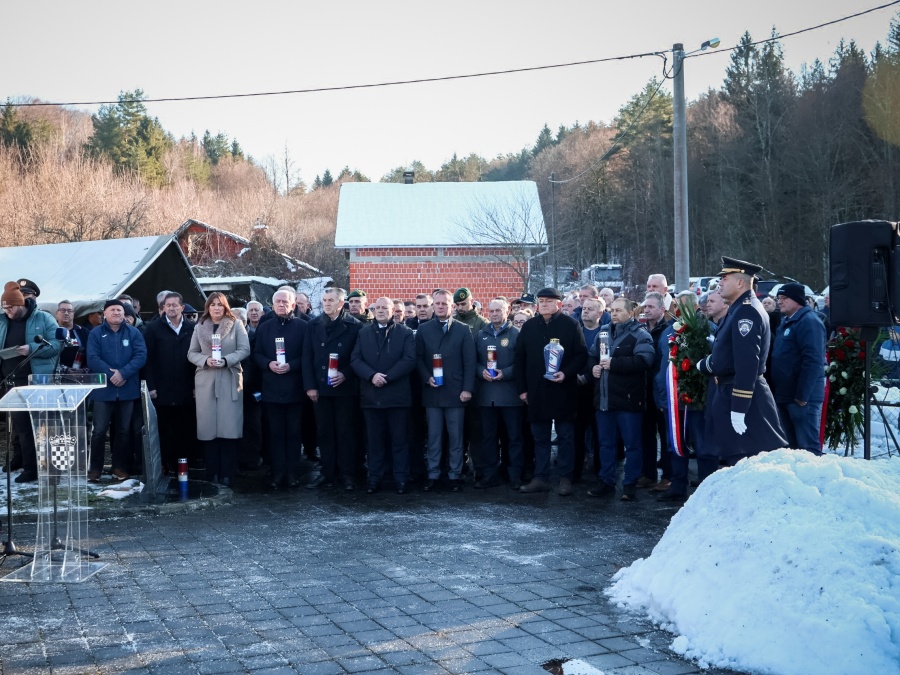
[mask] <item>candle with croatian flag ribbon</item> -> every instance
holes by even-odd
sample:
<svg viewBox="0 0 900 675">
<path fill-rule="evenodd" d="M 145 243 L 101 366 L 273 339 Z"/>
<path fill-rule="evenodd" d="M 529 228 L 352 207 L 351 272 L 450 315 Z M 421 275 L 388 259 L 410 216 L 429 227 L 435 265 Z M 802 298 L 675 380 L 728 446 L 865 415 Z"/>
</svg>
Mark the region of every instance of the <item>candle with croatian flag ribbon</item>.
<svg viewBox="0 0 900 675">
<path fill-rule="evenodd" d="M 334 381 L 338 375 L 339 361 L 339 355 L 336 353 L 329 353 L 328 371 L 327 374 L 329 386 L 334 386 Z"/>
<path fill-rule="evenodd" d="M 178 472 L 178 480 L 180 496 L 180 500 L 186 500 L 188 497 L 188 458 L 179 458 L 177 470 Z"/>
<path fill-rule="evenodd" d="M 222 356 L 221 335 L 217 333 L 211 335 L 211 352 L 212 358 L 218 362 L 222 362 Z"/>
<path fill-rule="evenodd" d="M 285 349 L 285 341 L 283 337 L 276 337 L 275 339 L 276 362 L 283 366 L 286 362 Z"/>
<path fill-rule="evenodd" d="M 497 375 L 496 346 L 490 345 L 487 348 L 487 368 L 489 375 L 494 379 Z"/>
<path fill-rule="evenodd" d="M 553 379 L 555 375 L 559 371 L 564 352 L 564 348 L 560 343 L 558 338 L 551 338 L 550 342 L 544 347 L 545 372 L 544 377 L 547 379 Z"/>
<path fill-rule="evenodd" d="M 433 379 L 436 386 L 443 386 L 443 362 L 441 354 L 433 354 Z"/>
</svg>

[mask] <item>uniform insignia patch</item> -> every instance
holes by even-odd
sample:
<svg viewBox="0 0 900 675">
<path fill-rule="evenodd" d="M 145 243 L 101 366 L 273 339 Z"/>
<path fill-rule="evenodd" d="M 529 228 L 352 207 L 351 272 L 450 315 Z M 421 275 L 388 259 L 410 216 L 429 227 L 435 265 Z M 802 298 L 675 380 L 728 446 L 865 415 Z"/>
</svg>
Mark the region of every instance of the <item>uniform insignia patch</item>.
<svg viewBox="0 0 900 675">
<path fill-rule="evenodd" d="M 784 336 L 786 337 L 790 334 L 791 330 L 792 329 L 788 328 L 784 331 Z"/>
<path fill-rule="evenodd" d="M 123 346 L 125 346 L 125 347 L 129 346 L 130 342 L 128 339 L 124 339 L 122 342 Z"/>
<path fill-rule="evenodd" d="M 749 319 L 742 319 L 738 321 L 739 332 L 743 336 L 748 335 L 753 325 L 753 321 Z"/>
<path fill-rule="evenodd" d="M 500 343 L 502 347 L 507 347 L 509 344 L 509 339 L 507 338 L 502 338 Z"/>
</svg>

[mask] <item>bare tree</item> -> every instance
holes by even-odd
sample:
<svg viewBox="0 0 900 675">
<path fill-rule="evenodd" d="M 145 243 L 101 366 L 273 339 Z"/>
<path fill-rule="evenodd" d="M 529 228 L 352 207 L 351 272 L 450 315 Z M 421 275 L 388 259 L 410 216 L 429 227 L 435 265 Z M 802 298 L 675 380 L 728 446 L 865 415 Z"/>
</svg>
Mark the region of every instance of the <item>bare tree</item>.
<svg viewBox="0 0 900 675">
<path fill-rule="evenodd" d="M 454 223 L 455 230 L 452 235 L 458 245 L 481 249 L 487 256 L 511 268 L 521 280 L 523 293 L 528 291 L 532 277 L 535 273 L 535 260 L 543 261 L 548 250 L 546 230 L 537 193 L 522 189 L 502 200 L 479 199 L 465 217 Z"/>
</svg>

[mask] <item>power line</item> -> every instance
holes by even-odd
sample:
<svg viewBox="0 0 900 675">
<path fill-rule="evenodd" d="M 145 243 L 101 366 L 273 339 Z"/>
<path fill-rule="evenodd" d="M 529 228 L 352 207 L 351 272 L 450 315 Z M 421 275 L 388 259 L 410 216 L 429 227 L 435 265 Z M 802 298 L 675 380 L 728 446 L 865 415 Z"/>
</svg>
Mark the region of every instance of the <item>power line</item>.
<svg viewBox="0 0 900 675">
<path fill-rule="evenodd" d="M 882 5 L 858 12 L 854 14 L 813 26 L 801 29 L 773 37 L 749 43 L 747 46 L 755 46 L 781 40 L 798 35 L 816 30 L 833 25 L 896 5 L 900 4 L 900 0 L 893 0 L 893 1 Z M 689 55 L 685 55 L 685 58 L 691 58 L 723 53 L 734 51 L 745 46 L 738 45 L 728 49 L 712 51 L 704 51 Z"/>
<path fill-rule="evenodd" d="M 90 101 L 6 103 L 13 107 L 76 106 L 110 105 L 135 102 L 146 103 L 157 103 L 231 99 L 355 90 L 479 78 L 555 69 L 642 58 L 650 56 L 657 56 L 669 50 L 660 50 L 649 52 L 555 64 L 445 76 L 362 84 L 275 91 L 196 96 Z M 791 32 L 780 36 L 754 42 L 748 46 L 753 46 L 779 40 L 833 25 L 899 4 L 900 0 L 894 0 L 879 6 L 821 24 Z M 685 57 L 704 56 L 736 50 L 738 46 L 727 49 L 693 54 Z"/>
<path fill-rule="evenodd" d="M 650 56 L 658 56 L 661 52 L 646 52 L 619 56 L 556 64 L 446 76 L 363 84 L 312 88 L 291 90 L 198 96 L 91 101 L 53 102 L 9 103 L 13 107 L 67 106 L 111 105 L 128 102 L 153 103 L 212 100 L 273 96 L 341 91 L 459 80 L 546 70 L 642 58 Z"/>
</svg>

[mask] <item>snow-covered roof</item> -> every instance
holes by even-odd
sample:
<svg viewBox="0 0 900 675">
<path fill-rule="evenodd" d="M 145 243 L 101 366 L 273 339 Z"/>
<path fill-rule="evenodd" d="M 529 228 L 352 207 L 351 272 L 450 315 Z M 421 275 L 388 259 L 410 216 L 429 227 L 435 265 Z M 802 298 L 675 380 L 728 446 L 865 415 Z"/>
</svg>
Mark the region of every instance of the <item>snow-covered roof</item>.
<svg viewBox="0 0 900 675">
<path fill-rule="evenodd" d="M 546 245 L 547 238 L 536 184 L 532 181 L 505 181 L 499 182 L 397 184 L 393 183 L 345 183 L 341 185 L 335 239 L 336 248 L 371 246 L 409 247 L 414 246 L 452 246 L 460 244 L 498 246 L 505 244 Z"/>
<path fill-rule="evenodd" d="M 185 221 L 173 234 L 177 238 L 192 225 L 197 225 L 210 231 L 221 235 L 246 245 L 238 254 L 239 258 L 251 250 L 252 245 L 249 239 L 198 220 L 190 218 Z M 316 275 L 321 275 L 322 271 L 315 267 L 281 252 L 277 252 L 282 256 L 289 271 L 296 271 L 300 269 Z M 265 225 L 258 223 L 252 228 L 256 230 L 269 228 Z"/>
<path fill-rule="evenodd" d="M 9 279 L 29 278 L 39 285 L 41 293 L 37 303 L 43 308 L 55 310 L 59 300 L 68 299 L 73 303 L 78 316 L 85 314 L 87 309 L 101 307 L 105 300 L 126 293 L 139 297 L 145 305 L 154 300 L 156 293 L 164 289 L 178 290 L 188 302 L 202 301 L 204 296 L 174 236 L 155 236 L 0 248 L 0 267 Z"/>
</svg>

